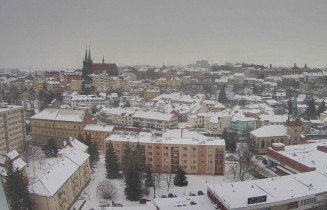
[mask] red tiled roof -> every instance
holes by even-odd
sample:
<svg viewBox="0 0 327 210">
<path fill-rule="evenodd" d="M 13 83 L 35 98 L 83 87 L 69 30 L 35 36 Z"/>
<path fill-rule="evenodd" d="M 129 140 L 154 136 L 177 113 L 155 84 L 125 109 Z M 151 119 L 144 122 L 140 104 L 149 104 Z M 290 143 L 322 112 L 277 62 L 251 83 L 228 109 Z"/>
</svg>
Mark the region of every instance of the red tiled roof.
<svg viewBox="0 0 327 210">
<path fill-rule="evenodd" d="M 116 65 L 117 64 L 111 63 L 93 63 L 92 65 L 92 69 L 93 73 L 100 73 L 106 71 L 108 74 L 116 76 L 117 74 L 118 76 L 118 69 Z"/>
</svg>

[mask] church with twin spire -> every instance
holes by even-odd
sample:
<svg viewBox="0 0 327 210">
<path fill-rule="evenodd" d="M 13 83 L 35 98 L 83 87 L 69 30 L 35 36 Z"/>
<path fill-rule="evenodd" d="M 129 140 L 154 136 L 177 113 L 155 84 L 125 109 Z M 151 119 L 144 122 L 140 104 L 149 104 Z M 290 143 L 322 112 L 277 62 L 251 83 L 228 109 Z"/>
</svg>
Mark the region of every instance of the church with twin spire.
<svg viewBox="0 0 327 210">
<path fill-rule="evenodd" d="M 91 53 L 90 48 L 88 49 L 86 49 L 85 56 L 83 60 L 83 70 L 82 68 L 83 77 L 87 77 L 86 76 L 94 73 L 95 74 L 101 74 L 105 73 L 109 75 L 110 76 L 118 76 L 119 74 L 117 66 L 115 63 L 105 63 L 104 58 L 103 56 L 102 63 L 93 63 L 93 58 L 92 60 Z"/>
</svg>

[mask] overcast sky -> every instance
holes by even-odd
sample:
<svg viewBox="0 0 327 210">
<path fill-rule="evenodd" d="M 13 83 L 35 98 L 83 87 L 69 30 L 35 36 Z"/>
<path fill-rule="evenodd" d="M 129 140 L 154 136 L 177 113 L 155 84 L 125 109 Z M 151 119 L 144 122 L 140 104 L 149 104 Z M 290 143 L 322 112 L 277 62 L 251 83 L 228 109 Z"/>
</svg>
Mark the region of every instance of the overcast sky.
<svg viewBox="0 0 327 210">
<path fill-rule="evenodd" d="M 327 67 L 327 1 L 291 0 L 233 0 L 223 1 L 167 0 L 163 1 L 149 0 L 105 0 L 101 1 L 81 0 L 76 1 L 58 0 L 27 0 L 0 0 L 0 67 L 30 69 L 81 68 L 86 46 L 91 46 L 91 52 L 94 62 L 101 62 L 104 55 L 106 62 L 112 62 L 120 66 L 150 64 L 150 65 L 175 64 L 183 65 L 193 63 L 200 59 L 207 59 L 210 63 L 241 62 L 280 66 L 291 66 L 295 61 L 300 67 L 306 63 L 310 67 Z"/>
</svg>

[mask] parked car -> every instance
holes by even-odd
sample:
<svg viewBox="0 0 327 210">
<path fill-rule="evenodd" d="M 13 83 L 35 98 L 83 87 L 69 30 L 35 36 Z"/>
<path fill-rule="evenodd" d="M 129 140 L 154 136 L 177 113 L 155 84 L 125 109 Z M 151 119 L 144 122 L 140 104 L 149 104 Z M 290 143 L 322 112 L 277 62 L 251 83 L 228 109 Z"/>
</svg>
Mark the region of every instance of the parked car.
<svg viewBox="0 0 327 210">
<path fill-rule="evenodd" d="M 115 207 L 123 207 L 123 205 L 119 203 L 114 203 L 116 202 L 112 201 L 112 206 Z"/>
<path fill-rule="evenodd" d="M 171 193 L 169 193 L 168 196 L 168 198 L 171 198 L 176 197 Z"/>
<path fill-rule="evenodd" d="M 189 192 L 189 196 L 196 196 L 195 192 L 191 191 Z"/>
<path fill-rule="evenodd" d="M 204 195 L 203 191 L 199 190 L 201 191 L 198 191 L 198 195 Z"/>
<path fill-rule="evenodd" d="M 161 198 L 167 198 L 167 196 L 165 195 L 161 195 Z"/>
</svg>

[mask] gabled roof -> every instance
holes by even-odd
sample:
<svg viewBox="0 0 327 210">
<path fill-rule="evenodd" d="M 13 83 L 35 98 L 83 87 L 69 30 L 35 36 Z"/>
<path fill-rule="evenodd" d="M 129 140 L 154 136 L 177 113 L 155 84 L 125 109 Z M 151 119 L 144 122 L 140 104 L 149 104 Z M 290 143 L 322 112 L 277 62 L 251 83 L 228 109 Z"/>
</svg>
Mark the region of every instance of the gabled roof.
<svg viewBox="0 0 327 210">
<path fill-rule="evenodd" d="M 38 113 L 31 117 L 31 119 L 49 120 L 58 121 L 81 122 L 83 122 L 86 112 L 82 110 L 75 110 L 59 109 L 51 108 L 47 108 L 42 111 Z"/>
</svg>

